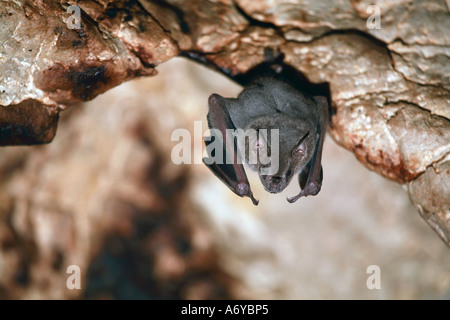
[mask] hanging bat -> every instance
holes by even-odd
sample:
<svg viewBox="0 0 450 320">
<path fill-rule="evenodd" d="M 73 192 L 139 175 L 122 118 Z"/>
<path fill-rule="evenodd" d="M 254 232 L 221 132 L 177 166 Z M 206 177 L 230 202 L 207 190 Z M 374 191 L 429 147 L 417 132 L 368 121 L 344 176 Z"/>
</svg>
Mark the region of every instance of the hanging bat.
<svg viewBox="0 0 450 320">
<path fill-rule="evenodd" d="M 279 193 L 285 189 L 294 175 L 298 174 L 301 191 L 298 195 L 287 199 L 291 204 L 303 196 L 316 195 L 320 192 L 323 176 L 321 163 L 322 149 L 327 127 L 328 111 L 328 106 L 326 98 L 321 96 L 306 96 L 284 81 L 268 77 L 263 77 L 252 82 L 241 92 L 237 98 L 224 98 L 219 95 L 214 94 L 209 97 L 209 111 L 207 116 L 209 128 L 216 130 L 219 134 L 205 141 L 209 158 L 202 159 L 208 168 L 237 195 L 249 197 L 256 206 L 259 201 L 254 198 L 242 162 L 237 161 L 241 158 L 251 169 L 257 172 L 266 191 L 273 193 Z M 243 142 L 237 143 L 236 131 L 245 132 L 254 132 Z M 214 140 L 216 147 L 220 141 L 221 149 L 210 149 Z M 257 160 L 250 163 L 252 157 Z M 224 157 L 218 159 L 219 154 Z M 267 159 L 271 160 L 268 165 Z"/>
</svg>

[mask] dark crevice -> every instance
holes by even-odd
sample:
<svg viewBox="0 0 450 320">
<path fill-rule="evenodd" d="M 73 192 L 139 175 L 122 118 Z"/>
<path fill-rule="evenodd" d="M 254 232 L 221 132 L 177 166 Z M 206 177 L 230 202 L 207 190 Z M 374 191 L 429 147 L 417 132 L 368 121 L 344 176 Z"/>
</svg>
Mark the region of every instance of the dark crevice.
<svg viewBox="0 0 450 320">
<path fill-rule="evenodd" d="M 240 32 L 242 34 L 246 32 L 249 28 L 254 27 L 259 27 L 261 28 L 274 30 L 277 35 L 284 39 L 285 39 L 284 33 L 282 32 L 280 27 L 270 22 L 266 22 L 255 19 L 246 13 L 237 3 L 233 1 L 232 4 L 238 13 L 246 19 L 249 23 L 245 28 L 245 29 Z"/>
<path fill-rule="evenodd" d="M 141 4 L 139 0 L 129 0 L 129 1 L 125 3 L 125 5 L 130 4 L 128 5 L 132 5 L 136 4 L 139 9 L 146 14 L 152 18 L 164 32 L 164 33 L 169 34 L 171 34 L 170 30 L 165 29 L 164 27 L 157 18 L 153 16 L 153 14 L 146 10 L 144 6 Z"/>
<path fill-rule="evenodd" d="M 424 112 L 425 112 L 431 117 L 433 117 L 441 119 L 444 121 L 450 121 L 449 119 L 441 115 L 432 113 L 433 112 L 413 102 L 405 100 L 399 99 L 401 100 L 393 101 L 386 101 L 383 106 L 387 105 L 388 104 L 395 105 L 400 104 L 402 103 L 419 109 Z M 397 111 L 399 111 L 403 109 L 402 107 L 401 109 Z"/>
<path fill-rule="evenodd" d="M 410 79 L 404 74 L 396 68 L 393 56 L 393 54 L 398 54 L 390 51 L 389 48 L 388 49 L 386 44 L 386 49 L 390 59 L 393 70 L 402 76 L 402 77 L 406 82 L 423 87 L 431 87 L 443 90 L 450 93 L 450 90 L 438 85 L 429 83 L 427 84 L 420 83 L 411 79 Z"/>
<path fill-rule="evenodd" d="M 184 14 L 182 10 L 175 6 L 162 0 L 153 0 L 154 3 L 159 6 L 170 10 L 176 15 L 181 31 L 185 34 L 189 34 L 190 32 L 190 28 L 188 24 L 185 20 L 184 18 Z"/>
<path fill-rule="evenodd" d="M 347 35 L 352 34 L 357 35 L 363 37 L 372 42 L 380 47 L 384 48 L 389 51 L 386 43 L 370 34 L 358 29 L 348 28 L 350 29 L 332 29 L 326 32 L 325 32 L 318 36 L 308 41 L 301 42 L 293 40 L 288 40 L 291 42 L 296 42 L 301 44 L 310 43 L 314 42 L 323 38 L 335 35 Z M 307 31 L 303 30 L 301 30 L 305 32 Z"/>
<path fill-rule="evenodd" d="M 265 22 L 255 19 L 249 15 L 234 1 L 232 3 L 234 7 L 240 15 L 242 15 L 248 22 L 249 20 L 249 26 L 256 26 L 264 28 L 272 29 L 277 30 L 280 28 L 274 24 L 269 22 Z"/>
<path fill-rule="evenodd" d="M 179 54 L 180 57 L 183 57 L 193 61 L 208 68 L 216 71 L 223 74 L 231 79 L 233 78 L 232 74 L 231 70 L 230 70 L 223 68 L 218 67 L 218 66 L 209 60 L 207 56 L 211 54 L 193 50 L 188 50 L 190 51 L 181 51 Z M 214 55 L 218 54 L 217 52 L 212 54 L 214 54 Z"/>
<path fill-rule="evenodd" d="M 171 36 L 171 31 L 166 29 L 160 21 L 155 17 L 154 17 L 152 13 L 145 9 L 145 8 L 141 3 L 139 0 L 131 0 L 128 2 L 131 2 L 136 3 L 140 10 L 145 13 L 153 19 L 158 25 L 164 33 L 168 35 L 171 40 L 172 40 L 175 46 L 177 46 L 179 52 L 180 51 L 177 43 Z M 152 64 L 150 64 L 146 62 L 140 57 L 138 53 L 133 51 L 133 52 L 138 58 L 144 67 L 149 68 L 153 68 L 153 70 L 156 66 Z M 174 11 L 178 18 L 179 17 L 180 17 L 177 12 Z M 181 24 L 181 20 L 180 22 L 180 26 L 182 29 Z M 161 1 L 156 1 L 159 2 Z"/>
<path fill-rule="evenodd" d="M 405 42 L 405 40 L 399 37 L 397 37 L 388 43 L 391 44 L 396 42 L 400 42 L 402 45 L 410 47 L 413 46 L 418 46 L 423 47 L 427 46 L 436 47 L 448 48 L 448 45 L 443 44 L 429 43 L 424 44 L 422 43 L 414 43 L 416 42 L 411 43 Z"/>
<path fill-rule="evenodd" d="M 145 61 L 135 52 L 133 52 L 135 55 L 139 60 L 144 67 L 147 68 L 155 69 L 156 67 L 156 65 L 149 63 Z"/>
</svg>

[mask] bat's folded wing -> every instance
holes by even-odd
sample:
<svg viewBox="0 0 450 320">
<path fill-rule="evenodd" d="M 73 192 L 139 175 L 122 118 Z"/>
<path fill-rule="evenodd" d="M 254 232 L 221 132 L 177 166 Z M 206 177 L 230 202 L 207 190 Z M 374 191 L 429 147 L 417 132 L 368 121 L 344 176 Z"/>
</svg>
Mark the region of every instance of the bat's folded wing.
<svg viewBox="0 0 450 320">
<path fill-rule="evenodd" d="M 208 124 L 210 129 L 217 129 L 222 135 L 215 135 L 213 139 L 220 139 L 220 144 L 222 147 L 222 157 L 216 160 L 216 156 L 221 153 L 216 152 L 213 154 L 213 150 L 207 147 L 214 141 L 205 141 L 207 148 L 209 158 L 202 160 L 212 172 L 226 185 L 236 194 L 242 197 L 246 196 L 250 198 L 254 205 L 258 205 L 259 201 L 255 199 L 251 190 L 250 185 L 243 166 L 238 160 L 237 148 L 234 142 L 234 137 L 228 134 L 227 129 L 232 130 L 236 129 L 230 117 L 225 103 L 225 99 L 218 95 L 214 94 L 209 97 L 209 103 Z M 219 144 L 215 143 L 216 147 Z"/>
<path fill-rule="evenodd" d="M 325 97 L 314 97 L 319 115 L 317 124 L 316 143 L 313 155 L 311 159 L 307 165 L 299 175 L 299 182 L 302 189 L 298 195 L 287 199 L 290 203 L 297 201 L 300 197 L 312 195 L 317 195 L 320 191 L 322 185 L 323 175 L 323 171 L 321 163 L 323 143 L 326 135 L 328 118 L 328 104 Z"/>
</svg>

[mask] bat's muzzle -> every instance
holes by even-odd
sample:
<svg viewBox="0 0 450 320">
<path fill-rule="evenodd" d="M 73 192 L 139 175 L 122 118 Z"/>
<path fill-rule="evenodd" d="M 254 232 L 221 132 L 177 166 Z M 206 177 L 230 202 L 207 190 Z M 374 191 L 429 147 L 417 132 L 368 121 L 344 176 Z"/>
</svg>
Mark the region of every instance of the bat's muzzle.
<svg viewBox="0 0 450 320">
<path fill-rule="evenodd" d="M 287 186 L 287 182 L 285 177 L 277 176 L 263 176 L 261 180 L 265 190 L 271 193 L 279 193 L 283 191 L 286 187 Z"/>
</svg>

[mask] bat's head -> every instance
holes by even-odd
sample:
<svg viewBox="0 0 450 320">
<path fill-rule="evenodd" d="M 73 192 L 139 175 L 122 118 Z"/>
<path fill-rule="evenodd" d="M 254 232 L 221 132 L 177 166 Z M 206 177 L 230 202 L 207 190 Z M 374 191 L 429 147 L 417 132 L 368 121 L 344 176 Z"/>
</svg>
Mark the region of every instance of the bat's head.
<svg viewBox="0 0 450 320">
<path fill-rule="evenodd" d="M 308 129 L 297 122 L 293 123 L 292 119 L 285 119 L 284 125 L 280 125 L 280 119 L 273 119 L 273 118 L 263 124 L 258 122 L 257 134 L 255 139 L 250 139 L 247 148 L 250 154 L 246 158 L 246 162 L 251 169 L 257 172 L 266 191 L 273 193 L 280 193 L 288 186 L 293 176 L 298 174 L 308 162 L 311 156 L 313 143 L 313 136 Z M 255 158 L 257 161 L 250 161 Z"/>
<path fill-rule="evenodd" d="M 273 174 L 273 172 L 265 171 L 267 167 L 261 167 L 259 171 L 260 179 L 266 191 L 273 193 L 280 193 L 288 186 L 293 176 L 299 173 L 306 163 L 308 147 L 306 140 L 309 135 L 309 131 L 308 131 L 300 137 L 294 145 L 282 145 L 279 152 L 278 170 Z"/>
</svg>

